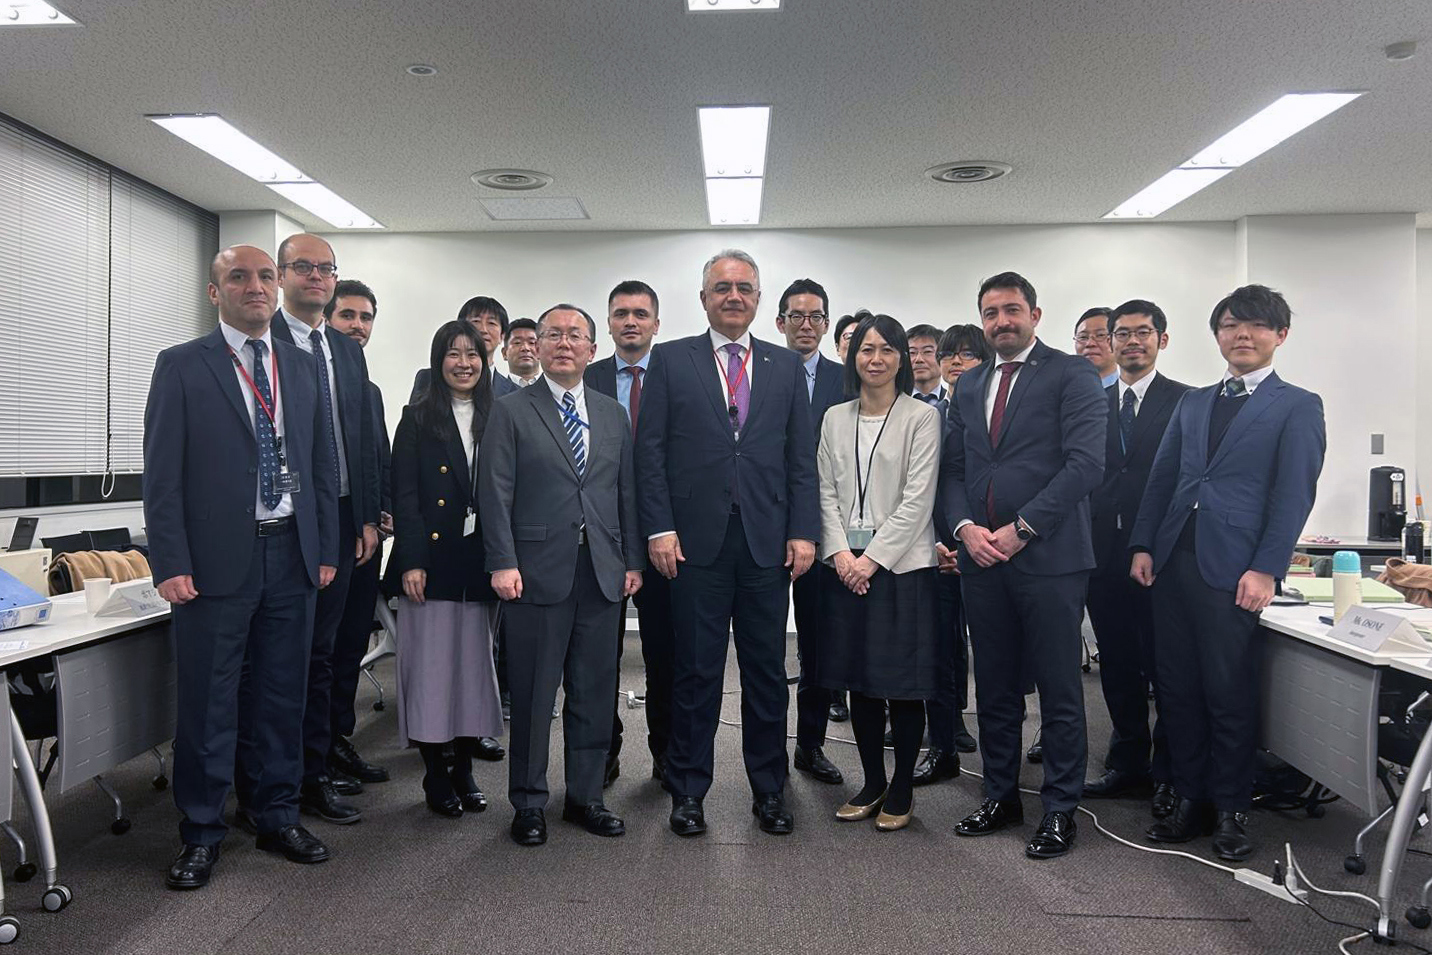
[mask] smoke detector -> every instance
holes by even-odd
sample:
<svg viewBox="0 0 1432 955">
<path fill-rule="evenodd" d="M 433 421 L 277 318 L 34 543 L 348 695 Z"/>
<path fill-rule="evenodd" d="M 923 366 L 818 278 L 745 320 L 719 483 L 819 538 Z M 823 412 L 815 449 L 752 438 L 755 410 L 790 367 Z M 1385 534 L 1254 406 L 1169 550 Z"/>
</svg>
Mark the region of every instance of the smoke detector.
<svg viewBox="0 0 1432 955">
<path fill-rule="evenodd" d="M 934 166 L 926 170 L 926 175 L 937 182 L 960 184 L 985 182 L 1003 177 L 1012 171 L 1012 165 L 995 161 L 957 161 Z"/>
</svg>

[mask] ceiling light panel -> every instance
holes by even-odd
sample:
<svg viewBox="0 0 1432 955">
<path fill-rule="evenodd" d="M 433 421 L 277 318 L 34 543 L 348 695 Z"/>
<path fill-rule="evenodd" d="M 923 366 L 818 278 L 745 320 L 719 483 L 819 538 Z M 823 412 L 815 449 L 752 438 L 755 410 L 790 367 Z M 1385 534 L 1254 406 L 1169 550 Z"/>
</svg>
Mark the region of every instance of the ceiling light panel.
<svg viewBox="0 0 1432 955">
<path fill-rule="evenodd" d="M 699 110 L 700 137 L 706 178 L 737 178 L 760 177 L 764 174 L 771 108 L 767 106 L 747 106 L 743 107 L 706 107 Z"/>
<path fill-rule="evenodd" d="M 321 183 L 310 182 L 279 183 L 269 185 L 271 189 L 338 229 L 382 229 L 382 225 Z"/>
<path fill-rule="evenodd" d="M 707 178 L 706 184 L 709 221 L 712 226 L 752 226 L 759 223 L 763 184 L 763 180 L 759 178 Z"/>
<path fill-rule="evenodd" d="M 37 0 L 0 0 L 0 27 L 41 26 L 79 26 L 77 22 L 48 3 Z"/>
<path fill-rule="evenodd" d="M 1310 93 L 1285 95 L 1212 143 L 1184 164 L 1182 168 L 1231 167 L 1241 166 L 1362 95 L 1361 91 L 1346 93 Z"/>
<path fill-rule="evenodd" d="M 151 115 L 146 117 L 175 135 L 257 181 L 267 184 L 282 182 L 311 182 L 312 180 L 295 167 L 249 137 L 216 114 L 173 114 L 169 115 Z"/>
<path fill-rule="evenodd" d="M 782 6 L 782 0 L 686 0 L 687 11 L 695 13 L 751 11 L 778 11 Z"/>
<path fill-rule="evenodd" d="M 1156 216 L 1233 171 L 1225 168 L 1205 169 L 1187 169 L 1179 168 L 1171 171 L 1127 200 L 1103 218 L 1112 219 L 1151 218 Z"/>
</svg>

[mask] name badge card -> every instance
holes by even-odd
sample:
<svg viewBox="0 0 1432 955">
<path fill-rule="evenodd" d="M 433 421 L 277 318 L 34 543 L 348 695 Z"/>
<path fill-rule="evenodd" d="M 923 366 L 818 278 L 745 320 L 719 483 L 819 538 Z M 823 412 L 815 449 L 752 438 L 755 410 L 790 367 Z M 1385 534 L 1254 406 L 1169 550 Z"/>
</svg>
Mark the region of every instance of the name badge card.
<svg viewBox="0 0 1432 955">
<path fill-rule="evenodd" d="M 143 578 L 115 585 L 106 603 L 96 612 L 95 616 L 129 616 L 142 617 L 169 610 L 169 604 L 158 593 L 151 578 Z"/>
<path fill-rule="evenodd" d="M 1327 634 L 1332 638 L 1370 652 L 1376 652 L 1382 649 L 1402 648 L 1412 652 L 1426 653 L 1429 648 L 1429 643 L 1420 636 L 1410 621 L 1401 616 L 1356 605 L 1350 608 Z"/>
</svg>

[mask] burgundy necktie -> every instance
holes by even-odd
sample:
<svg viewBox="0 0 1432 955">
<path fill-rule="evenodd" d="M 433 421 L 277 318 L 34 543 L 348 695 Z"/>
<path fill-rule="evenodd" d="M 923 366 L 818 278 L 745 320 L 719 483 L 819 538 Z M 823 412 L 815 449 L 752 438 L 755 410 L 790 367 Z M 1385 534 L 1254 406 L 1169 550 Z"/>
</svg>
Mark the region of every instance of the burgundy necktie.
<svg viewBox="0 0 1432 955">
<path fill-rule="evenodd" d="M 990 419 L 989 430 L 992 449 L 997 448 L 1000 439 L 1002 424 L 1013 374 L 1021 367 L 1022 362 L 1007 362 L 999 366 L 1001 377 Z M 992 472 L 986 494 L 987 525 L 992 531 L 995 527 L 995 502 L 993 486 L 993 477 Z"/>
</svg>

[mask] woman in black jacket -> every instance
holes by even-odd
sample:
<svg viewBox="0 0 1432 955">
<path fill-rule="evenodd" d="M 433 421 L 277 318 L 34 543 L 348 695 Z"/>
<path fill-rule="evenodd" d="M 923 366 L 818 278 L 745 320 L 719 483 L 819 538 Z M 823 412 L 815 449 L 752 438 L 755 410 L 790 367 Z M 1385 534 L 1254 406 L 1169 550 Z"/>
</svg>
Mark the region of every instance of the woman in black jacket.
<svg viewBox="0 0 1432 955">
<path fill-rule="evenodd" d="M 403 586 L 399 603 L 397 663 L 400 737 L 419 746 L 426 768 L 423 784 L 427 805 L 437 813 L 452 817 L 486 808 L 486 799 L 471 774 L 479 738 L 500 735 L 503 725 L 491 648 L 499 607 L 485 570 L 481 528 L 476 511 L 475 462 L 492 400 L 485 350 L 468 323 L 453 321 L 442 326 L 432 341 L 427 389 L 404 410 L 393 441 L 391 466 L 395 545 L 391 560 Z M 450 744 L 453 757 L 444 756 Z"/>
</svg>

